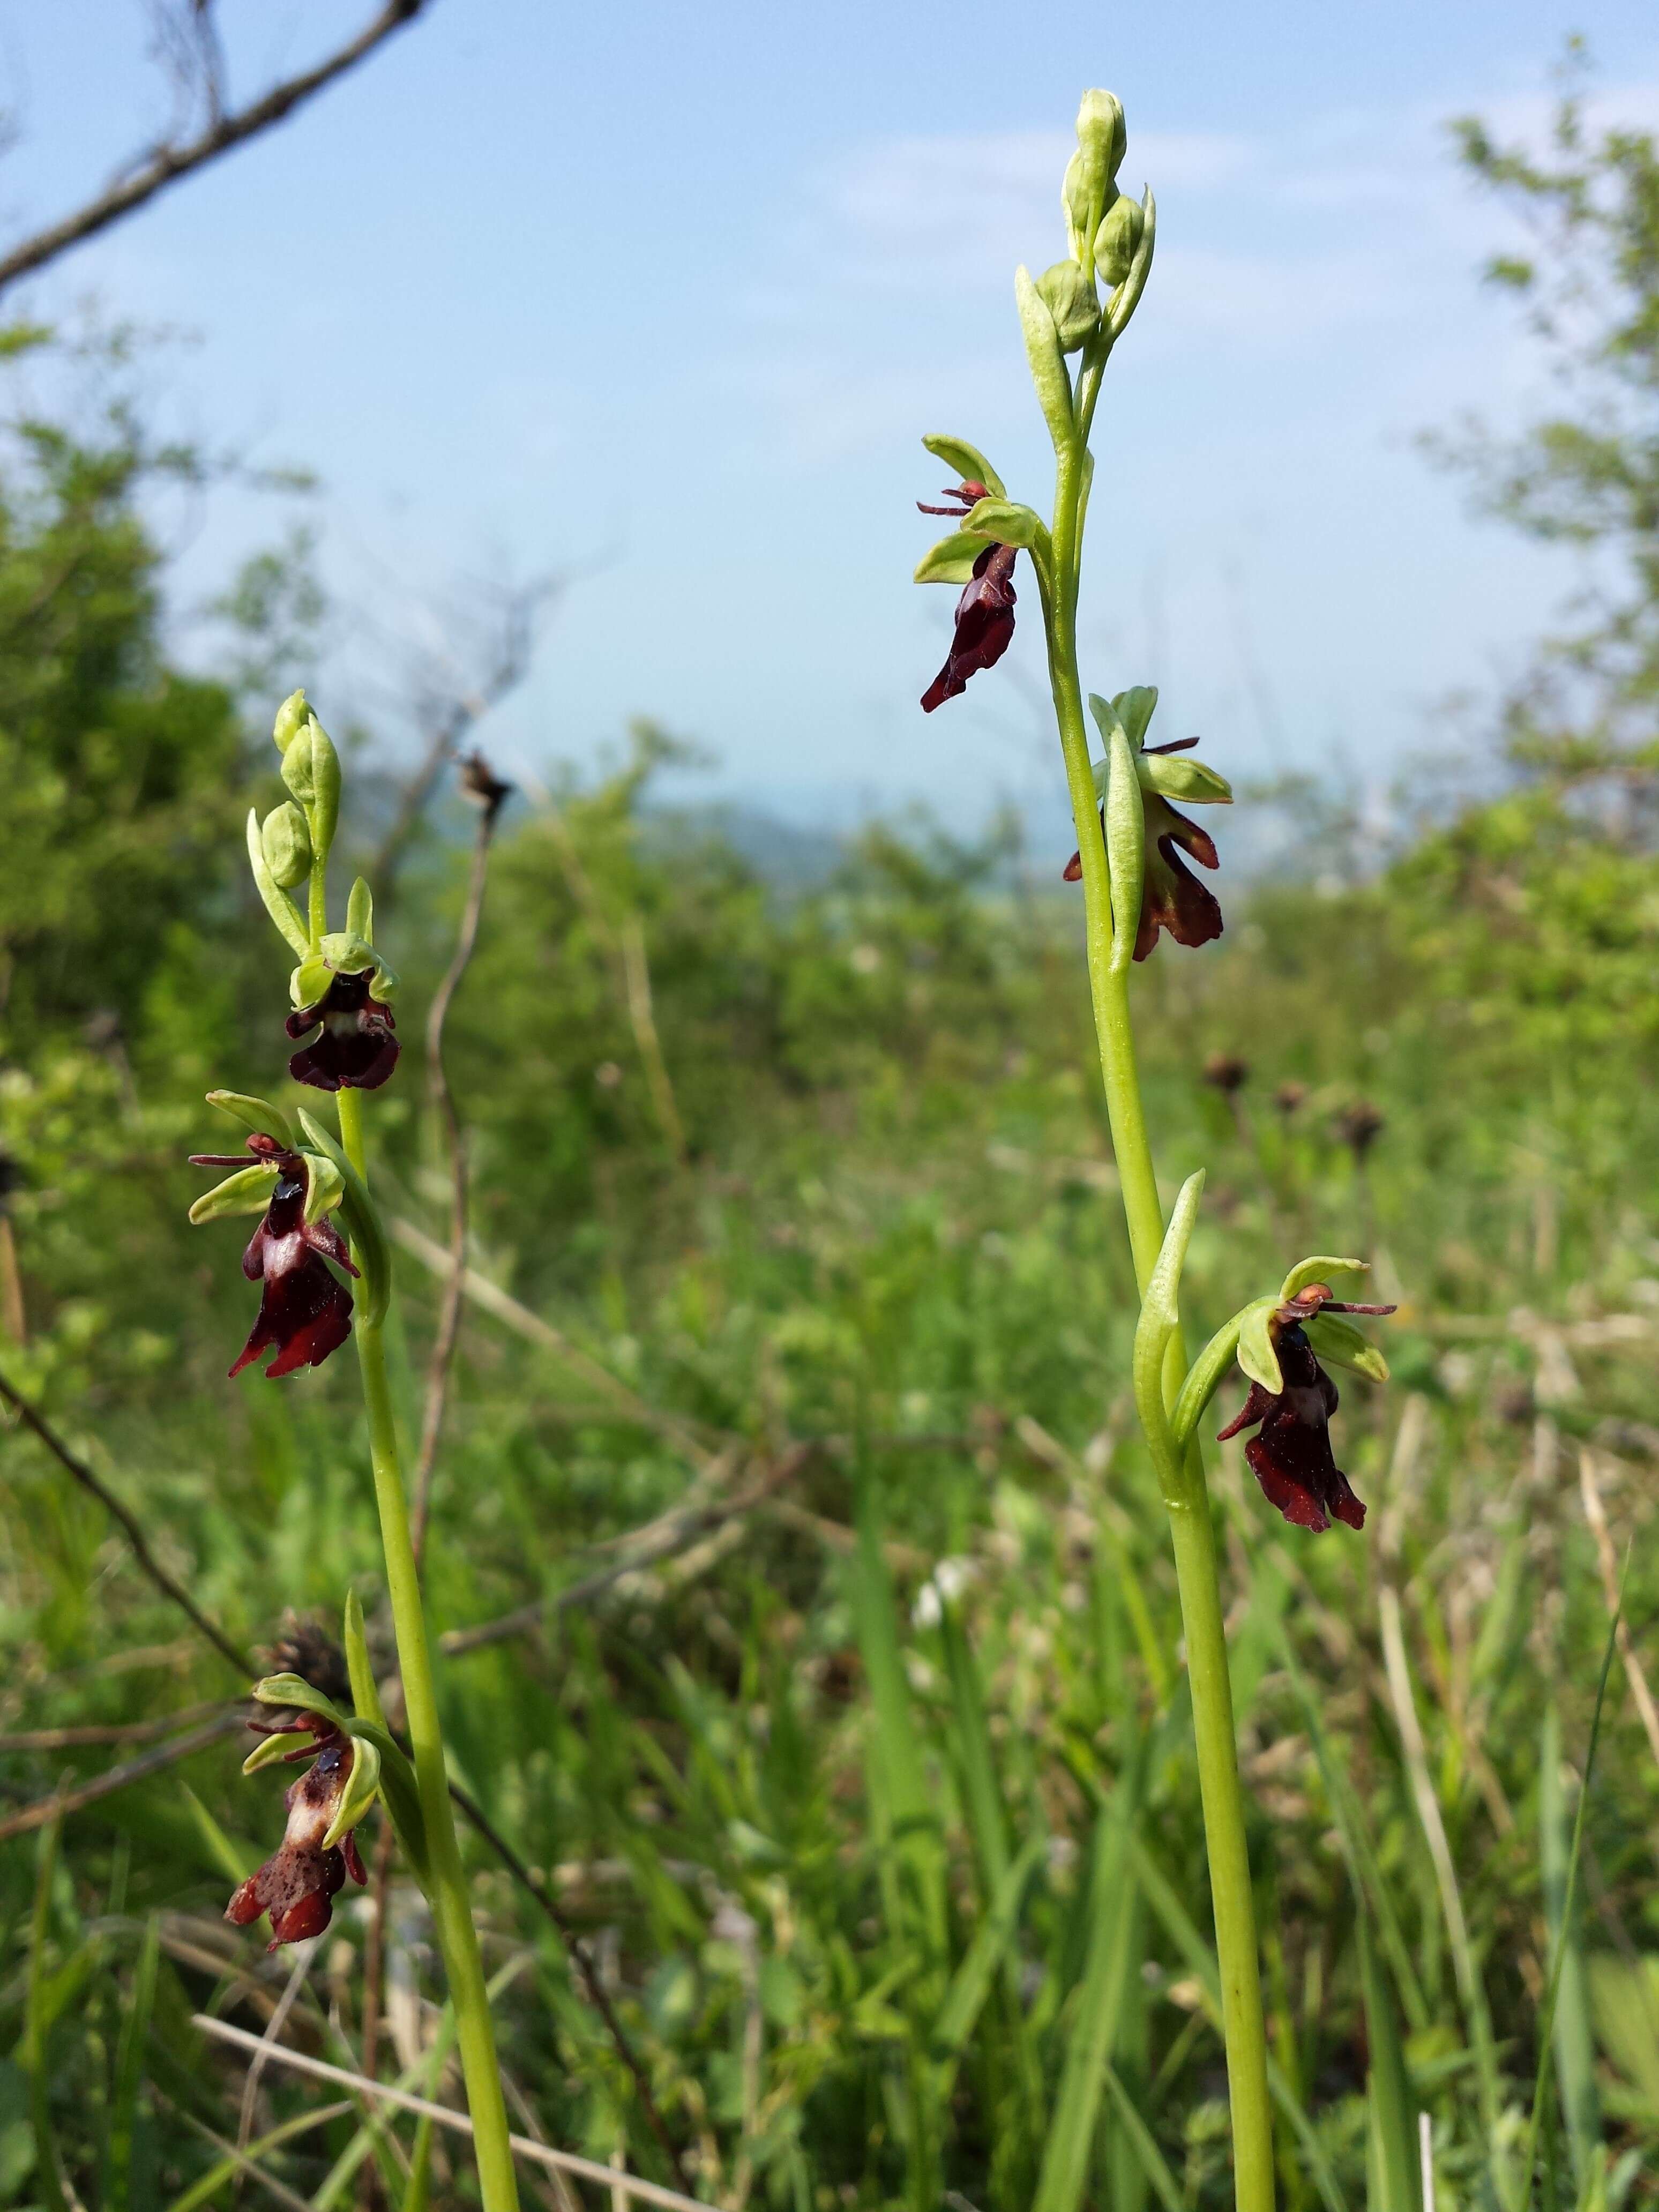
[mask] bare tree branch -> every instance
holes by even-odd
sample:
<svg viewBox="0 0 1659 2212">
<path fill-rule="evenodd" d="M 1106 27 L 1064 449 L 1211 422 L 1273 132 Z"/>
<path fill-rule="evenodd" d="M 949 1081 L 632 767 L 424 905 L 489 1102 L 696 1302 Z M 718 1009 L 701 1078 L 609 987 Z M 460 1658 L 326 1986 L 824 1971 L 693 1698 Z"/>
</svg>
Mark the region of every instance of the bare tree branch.
<svg viewBox="0 0 1659 2212">
<path fill-rule="evenodd" d="M 176 181 L 276 125 L 418 16 L 430 0 L 386 0 L 386 3 L 356 36 L 310 70 L 287 79 L 238 112 L 222 112 L 216 49 L 210 21 L 203 17 L 197 26 L 208 112 L 208 124 L 197 136 L 182 143 L 163 143 L 142 157 L 102 193 L 70 215 L 27 239 L 0 258 L 0 291 L 117 222 Z"/>
<path fill-rule="evenodd" d="M 140 1779 L 169 1767 L 234 1732 L 245 1723 L 241 1707 L 230 1708 L 192 1730 L 164 1743 L 70 1790 L 58 1790 L 0 1820 L 0 1843 L 44 1826 L 52 1819 L 74 1812 Z"/>
</svg>

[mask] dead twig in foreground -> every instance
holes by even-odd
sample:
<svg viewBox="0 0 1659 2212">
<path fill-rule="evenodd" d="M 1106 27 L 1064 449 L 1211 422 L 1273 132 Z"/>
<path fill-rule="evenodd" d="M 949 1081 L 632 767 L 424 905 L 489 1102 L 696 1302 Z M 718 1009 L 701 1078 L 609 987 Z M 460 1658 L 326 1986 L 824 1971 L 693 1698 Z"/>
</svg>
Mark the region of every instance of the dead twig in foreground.
<svg viewBox="0 0 1659 2212">
<path fill-rule="evenodd" d="M 72 1790 L 59 1790 L 0 1820 L 0 1843 L 42 1826 L 54 1818 L 73 1813 L 141 1779 L 164 1770 L 227 1736 L 244 1724 L 241 1709 L 234 1707 L 185 1735 L 161 1745 Z"/>
<path fill-rule="evenodd" d="M 192 2014 L 192 2025 L 207 2036 L 253 2053 L 264 2047 L 270 2059 L 317 2079 L 347 2087 L 358 2094 L 394 2105 L 470 2137 L 473 2128 L 469 2117 L 426 2099 L 367 2079 L 347 2070 L 283 2046 L 262 2046 L 260 2038 L 204 2014 Z M 568 2172 L 592 2181 L 620 2195 L 665 2208 L 665 2212 L 714 2212 L 698 2200 L 618 2168 L 544 2146 L 515 2134 L 508 2138 L 514 2154 L 554 2171 Z"/>
</svg>

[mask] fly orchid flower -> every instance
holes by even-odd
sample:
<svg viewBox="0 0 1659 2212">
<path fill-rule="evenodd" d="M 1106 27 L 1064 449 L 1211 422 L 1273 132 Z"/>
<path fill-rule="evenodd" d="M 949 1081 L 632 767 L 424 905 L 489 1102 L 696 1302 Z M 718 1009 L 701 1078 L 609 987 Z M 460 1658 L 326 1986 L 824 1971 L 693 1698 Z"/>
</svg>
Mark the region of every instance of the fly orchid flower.
<svg viewBox="0 0 1659 2212">
<path fill-rule="evenodd" d="M 317 951 L 307 957 L 295 971 L 291 985 L 295 1009 L 286 1018 L 287 1033 L 294 1041 L 317 1032 L 289 1060 L 289 1074 L 296 1083 L 335 1093 L 347 1088 L 373 1090 L 385 1084 L 395 1068 L 400 1050 L 389 999 L 398 980 L 364 938 L 350 929 L 324 937 Z"/>
<path fill-rule="evenodd" d="M 1145 877 L 1133 959 L 1145 961 L 1164 929 L 1180 944 L 1193 948 L 1220 937 L 1224 927 L 1222 911 L 1213 894 L 1190 872 L 1181 857 L 1182 851 L 1211 871 L 1219 866 L 1216 848 L 1208 833 L 1169 803 L 1173 797 L 1191 804 L 1231 804 L 1232 789 L 1223 777 L 1200 762 L 1172 757 L 1189 751 L 1201 741 L 1193 737 L 1149 747 L 1143 739 L 1158 696 L 1155 687 L 1136 687 L 1118 695 L 1109 704 L 1129 738 L 1141 795 L 1145 829 Z M 1081 853 L 1074 853 L 1063 872 L 1064 881 L 1079 881 L 1082 873 Z M 1103 803 L 1104 763 L 1097 766 L 1096 782 Z M 1097 720 L 1106 710 L 1103 702 L 1096 710 Z"/>
<path fill-rule="evenodd" d="M 192 1206 L 190 1219 L 198 1224 L 234 1212 L 262 1211 L 263 1216 L 243 1255 L 243 1273 L 263 1285 L 259 1310 L 245 1346 L 228 1372 L 233 1376 L 270 1348 L 276 1352 L 264 1373 L 275 1380 L 306 1366 L 319 1364 L 347 1340 L 351 1329 L 352 1297 L 328 1263 L 358 1275 L 344 1240 L 326 1214 L 343 1196 L 339 1175 L 322 1155 L 294 1148 L 285 1139 L 260 1129 L 246 1138 L 252 1164 L 240 1156 L 191 1155 L 192 1165 L 233 1168 L 239 1170 Z"/>
<path fill-rule="evenodd" d="M 309 1770 L 285 1792 L 286 1826 L 281 1847 L 233 1893 L 226 1910 L 226 1918 L 241 1927 L 268 1913 L 272 1933 L 269 1950 L 321 1934 L 331 1923 L 333 1899 L 349 1875 L 361 1887 L 368 1878 L 350 1828 L 331 1840 L 350 1780 L 358 1747 L 327 1718 L 309 1711 L 280 1713 L 270 1720 L 253 1719 L 247 1724 L 258 1735 L 270 1739 L 293 1732 L 308 1733 L 313 1740 L 271 1755 L 290 1764 L 310 1759 Z"/>
<path fill-rule="evenodd" d="M 1016 596 L 1012 578 L 1019 547 L 988 539 L 974 561 L 970 577 L 957 603 L 951 644 L 945 665 L 921 699 L 923 710 L 930 713 L 946 700 L 962 695 L 970 676 L 995 664 L 1006 651 L 1014 634 Z M 921 513 L 962 519 L 981 501 L 994 495 L 986 483 L 969 478 L 942 495 L 956 504 L 941 506 L 916 502 Z"/>
<path fill-rule="evenodd" d="M 1357 1330 L 1334 1328 L 1322 1316 L 1351 1314 L 1384 1316 L 1395 1311 L 1394 1305 L 1338 1303 L 1328 1285 L 1316 1281 L 1284 1299 L 1266 1316 L 1266 1328 L 1283 1382 L 1277 1393 L 1253 1377 L 1244 1406 L 1217 1439 L 1224 1441 L 1259 1423 L 1257 1433 L 1245 1443 L 1245 1455 L 1267 1498 L 1291 1524 L 1322 1533 L 1334 1516 L 1357 1530 L 1364 1525 L 1365 1509 L 1333 1457 L 1328 1425 L 1340 1403 L 1336 1387 L 1319 1360 L 1315 1338 L 1328 1357 L 1355 1364 L 1354 1346 L 1371 1353 Z"/>
</svg>

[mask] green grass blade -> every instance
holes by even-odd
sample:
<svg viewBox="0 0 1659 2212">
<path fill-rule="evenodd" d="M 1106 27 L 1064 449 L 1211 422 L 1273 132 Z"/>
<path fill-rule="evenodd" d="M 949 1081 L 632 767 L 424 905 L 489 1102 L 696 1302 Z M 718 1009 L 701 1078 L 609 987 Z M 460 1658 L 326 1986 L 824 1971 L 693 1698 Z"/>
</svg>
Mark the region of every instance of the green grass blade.
<svg viewBox="0 0 1659 2212">
<path fill-rule="evenodd" d="M 1087 1954 L 1032 2212 L 1077 2212 L 1086 2188 L 1107 2061 L 1115 2037 L 1124 1984 L 1140 1963 L 1129 1956 L 1135 1881 L 1129 1844 L 1137 1807 L 1139 1778 L 1133 1769 L 1122 1778 L 1097 1816 L 1090 1896 L 1091 1924 Z"/>
<path fill-rule="evenodd" d="M 106 2172 L 106 2212 L 127 2212 L 131 2194 L 133 2150 L 139 2090 L 143 2078 L 145 2051 L 154 2006 L 160 1954 L 160 1923 L 153 1915 L 148 1923 L 134 1973 L 131 1996 L 118 2046 Z"/>
<path fill-rule="evenodd" d="M 1107 2059 L 1104 2064 L 1105 2082 L 1112 2098 L 1119 2122 L 1139 2160 L 1143 2174 L 1167 2212 L 1188 2212 L 1184 2194 L 1120 2075 Z"/>
<path fill-rule="evenodd" d="M 1617 1630 L 1622 1615 L 1622 1590 L 1620 1604 L 1613 1612 L 1601 1662 L 1561 1898 L 1561 1935 L 1553 1944 L 1553 1959 L 1538 2032 L 1539 2057 L 1516 2205 L 1524 2209 L 1529 2202 L 1553 2045 L 1556 2013 L 1569 1947 L 1566 1937 L 1571 1927 L 1589 1790 L 1598 1746 L 1607 1684 L 1616 1650 Z"/>
<path fill-rule="evenodd" d="M 41 1831 L 37 1856 L 37 1877 L 31 1918 L 26 1984 L 25 2029 L 21 2048 L 29 2083 L 30 2114 L 35 2144 L 37 2185 L 44 2194 L 48 2212 L 69 2212 L 58 2148 L 50 2112 L 47 2053 L 49 2009 L 46 1990 L 46 1955 L 62 1819 L 56 1812 Z"/>
<path fill-rule="evenodd" d="M 1046 1839 L 1041 1832 L 1032 1836 L 1008 1869 L 990 1911 L 985 1915 L 952 1979 L 930 2037 L 930 2054 L 940 2069 L 939 2102 L 948 2101 L 958 2063 L 1016 1932 L 1026 1887 L 1043 1853 Z"/>
<path fill-rule="evenodd" d="M 1369 2212 L 1420 2212 L 1420 2164 L 1415 2105 L 1410 2089 L 1402 2045 L 1388 1978 L 1375 1949 L 1368 1917 L 1362 1908 L 1356 1927 L 1370 2058 L 1368 2088 L 1368 2126 L 1370 2172 Z"/>
<path fill-rule="evenodd" d="M 1216 1958 L 1140 1838 L 1133 1839 L 1132 1856 L 1142 1891 L 1170 1938 L 1183 1956 L 1204 1992 L 1207 2016 L 1218 2035 L 1221 2031 L 1220 1978 Z M 1269 2054 L 1267 2063 L 1269 2087 L 1275 2101 L 1297 2138 L 1312 2177 L 1328 2212 L 1349 2212 L 1346 2198 L 1313 2123 L 1279 2063 Z"/>
<path fill-rule="evenodd" d="M 323 2124 L 352 2108 L 347 2100 L 293 2116 L 248 2145 L 246 2150 L 229 2149 L 216 2163 L 168 2205 L 166 2212 L 200 2212 L 227 2184 L 239 2174 L 252 2172 L 259 2159 L 294 2137 Z M 186 2113 L 185 2118 L 198 2132 L 207 2132 Z"/>
<path fill-rule="evenodd" d="M 1560 1949 L 1561 1970 L 1553 2038 L 1558 2082 L 1567 2126 L 1575 2182 L 1581 2192 L 1589 2181 L 1601 2136 L 1600 2102 L 1595 2074 L 1595 2046 L 1585 1960 L 1578 1916 L 1566 1911 L 1571 1827 L 1561 1778 L 1562 1750 L 1559 1708 L 1553 1698 L 1547 1708 L 1542 1732 L 1539 1792 L 1540 1860 L 1545 1907 L 1552 1945 Z"/>
</svg>

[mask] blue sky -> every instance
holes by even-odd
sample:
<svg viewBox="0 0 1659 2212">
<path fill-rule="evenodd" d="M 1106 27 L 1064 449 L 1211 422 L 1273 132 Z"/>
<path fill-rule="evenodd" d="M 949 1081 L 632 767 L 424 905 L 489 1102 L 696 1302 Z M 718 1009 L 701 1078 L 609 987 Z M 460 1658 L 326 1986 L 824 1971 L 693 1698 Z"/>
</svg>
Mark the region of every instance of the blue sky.
<svg viewBox="0 0 1659 2212">
<path fill-rule="evenodd" d="M 527 684 L 487 733 L 509 770 L 591 760 L 634 714 L 651 714 L 714 757 L 699 786 L 812 822 L 925 795 L 959 823 L 1006 795 L 1040 807 L 1054 789 L 1034 601 L 1007 661 L 930 719 L 915 704 L 940 658 L 952 594 L 908 580 L 933 529 L 911 504 L 944 482 L 920 434 L 957 431 L 988 450 L 1015 494 L 1047 507 L 1050 465 L 1012 314 L 1012 270 L 1060 256 L 1058 190 L 1079 90 L 1094 82 L 1118 90 L 1130 120 L 1124 184 L 1158 192 L 1158 260 L 1102 404 L 1084 616 L 1086 678 L 1098 689 L 1158 681 L 1164 737 L 1203 730 L 1208 758 L 1238 777 L 1334 762 L 1373 781 L 1434 738 L 1437 702 L 1498 689 L 1574 581 L 1571 565 L 1467 516 L 1462 489 L 1425 465 L 1413 439 L 1470 409 L 1512 421 L 1543 391 L 1511 308 L 1480 291 L 1475 272 L 1501 226 L 1449 162 L 1443 119 L 1474 109 L 1518 132 L 1537 130 L 1565 30 L 1588 33 L 1610 107 L 1659 125 L 1659 26 L 1650 6 L 1448 0 L 1264 7 L 933 4 L 558 6 L 547 0 L 436 0 L 433 14 L 283 131 L 176 189 L 43 278 L 28 304 L 58 313 L 82 300 L 190 335 L 146 371 L 169 422 L 319 472 L 313 513 L 343 620 L 313 691 L 331 720 L 361 706 L 390 717 L 410 660 L 466 634 L 447 613 L 479 577 L 575 571 Z M 0 168 L 0 216 L 13 232 L 59 211 L 166 114 L 138 0 L 0 0 L 0 94 L 24 134 Z M 222 0 L 242 87 L 313 52 L 344 12 L 339 0 Z M 208 593 L 284 516 L 268 499 L 221 491 L 180 542 L 180 603 Z"/>
</svg>

